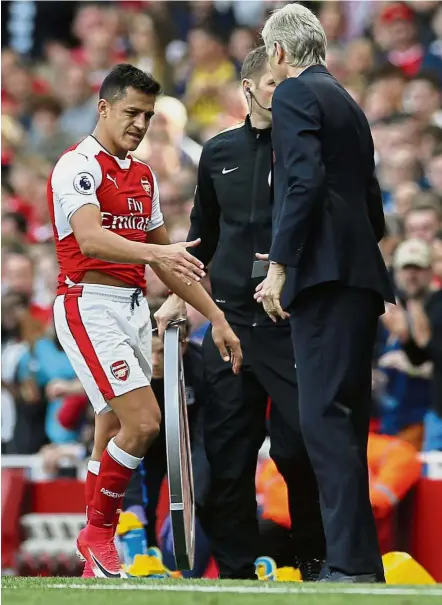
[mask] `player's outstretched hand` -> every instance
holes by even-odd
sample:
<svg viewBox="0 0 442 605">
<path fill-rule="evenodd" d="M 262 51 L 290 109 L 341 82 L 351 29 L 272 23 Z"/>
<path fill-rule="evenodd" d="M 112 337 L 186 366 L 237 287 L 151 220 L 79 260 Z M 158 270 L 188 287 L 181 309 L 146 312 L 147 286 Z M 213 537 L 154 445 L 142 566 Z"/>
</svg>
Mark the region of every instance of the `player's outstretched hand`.
<svg viewBox="0 0 442 605">
<path fill-rule="evenodd" d="M 205 275 L 203 263 L 188 252 L 186 248 L 192 248 L 198 246 L 202 240 L 198 239 L 190 242 L 182 242 L 166 245 L 156 245 L 153 254 L 153 258 L 149 264 L 156 266 L 160 269 L 178 278 L 188 285 L 191 285 L 192 281 L 200 281 Z"/>
<path fill-rule="evenodd" d="M 222 358 L 225 362 L 231 361 L 233 373 L 238 374 L 242 366 L 243 356 L 240 342 L 227 321 L 223 318 L 217 322 L 212 322 L 212 337 L 215 344 L 219 351 Z"/>
</svg>

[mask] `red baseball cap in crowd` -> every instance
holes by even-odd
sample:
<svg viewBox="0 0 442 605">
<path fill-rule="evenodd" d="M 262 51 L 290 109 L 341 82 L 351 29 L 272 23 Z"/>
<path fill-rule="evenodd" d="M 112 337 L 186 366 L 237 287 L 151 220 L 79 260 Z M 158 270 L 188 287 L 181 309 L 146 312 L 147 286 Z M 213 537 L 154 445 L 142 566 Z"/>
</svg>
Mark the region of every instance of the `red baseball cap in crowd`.
<svg viewBox="0 0 442 605">
<path fill-rule="evenodd" d="M 405 4 L 401 3 L 394 3 L 384 8 L 380 13 L 380 19 L 383 24 L 389 24 L 395 21 L 401 20 L 404 21 L 412 21 L 414 18 L 414 14 L 411 8 Z"/>
</svg>

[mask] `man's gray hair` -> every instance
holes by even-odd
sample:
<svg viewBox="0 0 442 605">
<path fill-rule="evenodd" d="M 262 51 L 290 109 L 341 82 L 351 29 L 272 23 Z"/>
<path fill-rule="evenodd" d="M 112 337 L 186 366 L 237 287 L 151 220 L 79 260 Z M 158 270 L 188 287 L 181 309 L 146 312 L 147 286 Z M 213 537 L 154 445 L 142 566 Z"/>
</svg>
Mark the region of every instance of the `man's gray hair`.
<svg viewBox="0 0 442 605">
<path fill-rule="evenodd" d="M 304 68 L 314 64 L 325 64 L 327 42 L 324 30 L 318 18 L 308 9 L 300 4 L 290 4 L 274 11 L 266 22 L 262 31 L 262 36 L 267 52 L 271 57 L 275 52 L 274 43 L 278 42 L 287 54 L 286 62 L 292 66 Z"/>
</svg>

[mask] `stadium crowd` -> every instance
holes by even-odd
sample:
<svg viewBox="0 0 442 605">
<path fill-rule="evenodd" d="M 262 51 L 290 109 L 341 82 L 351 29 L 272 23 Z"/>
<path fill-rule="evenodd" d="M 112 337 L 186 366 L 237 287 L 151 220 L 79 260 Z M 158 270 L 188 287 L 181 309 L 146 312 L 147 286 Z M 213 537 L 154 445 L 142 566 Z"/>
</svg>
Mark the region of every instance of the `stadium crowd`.
<svg viewBox="0 0 442 605">
<path fill-rule="evenodd" d="M 93 433 L 93 419 L 85 394 L 56 338 L 52 321 L 52 305 L 55 294 L 57 269 L 46 197 L 47 178 L 60 154 L 94 129 L 96 118 L 96 93 L 104 77 L 115 63 L 129 62 L 152 73 L 162 84 L 165 94 L 158 99 L 151 127 L 135 154 L 151 166 L 159 182 L 161 206 L 172 241 L 182 241 L 187 235 L 201 147 L 211 136 L 243 120 L 247 110 L 239 82 L 239 69 L 248 52 L 259 43 L 259 31 L 269 11 L 286 2 L 202 0 L 198 2 L 63 2 L 54 12 L 50 2 L 2 2 L 2 351 L 2 453 L 43 454 L 47 471 L 55 474 L 60 458 L 87 456 Z M 385 2 L 352 1 L 304 3 L 317 12 L 328 38 L 327 68 L 364 109 L 372 129 L 375 146 L 377 173 L 383 195 L 388 231 L 380 246 L 397 289 L 398 303 L 381 318 L 373 370 L 374 403 L 373 432 L 399 438 L 417 450 L 442 450 L 442 3 L 433 1 Z M 148 267 L 148 300 L 155 311 L 168 292 Z M 207 327 L 203 317 L 189 307 L 190 341 L 198 345 Z M 153 349 L 157 367 L 161 365 L 161 342 Z"/>
</svg>

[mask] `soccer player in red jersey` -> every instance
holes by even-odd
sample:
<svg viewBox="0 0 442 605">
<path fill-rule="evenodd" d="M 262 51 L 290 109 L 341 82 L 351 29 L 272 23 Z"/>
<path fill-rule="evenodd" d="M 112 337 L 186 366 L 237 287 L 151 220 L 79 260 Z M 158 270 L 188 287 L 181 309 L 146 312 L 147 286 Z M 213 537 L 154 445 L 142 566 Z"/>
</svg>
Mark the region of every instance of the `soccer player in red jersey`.
<svg viewBox="0 0 442 605">
<path fill-rule="evenodd" d="M 80 532 L 77 542 L 78 551 L 86 561 L 84 577 L 124 577 L 114 540 L 119 511 L 128 482 L 160 429 L 160 412 L 150 384 L 152 370 L 150 312 L 145 296 L 145 265 L 149 264 L 167 287 L 211 320 L 214 339 L 224 360 L 231 360 L 233 372 L 238 373 L 242 362 L 241 346 L 223 314 L 198 282 L 204 274 L 203 265 L 185 249 L 199 245 L 199 241 L 171 245 L 161 214 L 157 182 L 149 166 L 135 159 L 130 153 L 137 148 L 148 128 L 160 86 L 150 75 L 128 64 L 116 65 L 105 79 L 100 90 L 98 106 L 99 117 L 95 132 L 64 153 L 56 165 L 48 183 L 48 199 L 54 230 L 57 256 L 60 268 L 57 295 L 54 305 L 54 318 L 58 337 L 87 393 L 96 413 L 94 449 L 89 463 L 86 484 L 87 526 Z"/>
</svg>

